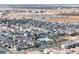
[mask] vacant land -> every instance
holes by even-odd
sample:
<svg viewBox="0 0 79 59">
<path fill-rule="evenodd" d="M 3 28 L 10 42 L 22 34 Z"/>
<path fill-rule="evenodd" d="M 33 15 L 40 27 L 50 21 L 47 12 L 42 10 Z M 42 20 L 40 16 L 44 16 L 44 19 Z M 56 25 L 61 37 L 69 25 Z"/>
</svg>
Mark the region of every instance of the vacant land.
<svg viewBox="0 0 79 59">
<path fill-rule="evenodd" d="M 74 23 L 75 21 L 75 23 L 79 22 L 79 16 L 70 16 L 66 18 L 56 18 L 48 19 L 49 22 L 62 22 L 66 23 L 70 22 Z"/>
</svg>

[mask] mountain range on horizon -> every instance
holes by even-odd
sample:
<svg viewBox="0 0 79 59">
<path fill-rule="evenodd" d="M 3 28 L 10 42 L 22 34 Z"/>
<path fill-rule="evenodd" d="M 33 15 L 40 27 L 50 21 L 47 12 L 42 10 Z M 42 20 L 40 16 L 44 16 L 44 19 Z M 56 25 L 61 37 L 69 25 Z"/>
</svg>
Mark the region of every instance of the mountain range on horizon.
<svg viewBox="0 0 79 59">
<path fill-rule="evenodd" d="M 0 8 L 53 8 L 58 7 L 62 7 L 65 8 L 63 7 L 72 8 L 79 8 L 79 4 L 0 4 Z"/>
</svg>

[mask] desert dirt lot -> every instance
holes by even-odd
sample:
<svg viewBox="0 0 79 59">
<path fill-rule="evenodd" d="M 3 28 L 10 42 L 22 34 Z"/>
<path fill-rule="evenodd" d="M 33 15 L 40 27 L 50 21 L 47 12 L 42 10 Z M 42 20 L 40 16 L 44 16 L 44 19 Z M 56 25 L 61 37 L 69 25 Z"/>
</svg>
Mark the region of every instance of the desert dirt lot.
<svg viewBox="0 0 79 59">
<path fill-rule="evenodd" d="M 79 22 L 79 16 L 70 16 L 67 18 L 56 18 L 48 19 L 49 22 L 70 22 L 74 23 L 75 22 Z"/>
</svg>

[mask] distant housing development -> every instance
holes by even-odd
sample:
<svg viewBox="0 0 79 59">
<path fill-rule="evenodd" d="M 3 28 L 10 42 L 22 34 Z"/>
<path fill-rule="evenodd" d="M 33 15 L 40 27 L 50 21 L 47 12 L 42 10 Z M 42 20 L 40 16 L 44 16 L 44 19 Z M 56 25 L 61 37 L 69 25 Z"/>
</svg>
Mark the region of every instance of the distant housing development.
<svg viewBox="0 0 79 59">
<path fill-rule="evenodd" d="M 68 5 L 70 4 L 66 5 L 62 4 L 58 5 L 54 4 L 55 5 L 51 4 L 45 4 L 39 5 L 41 4 L 35 5 L 31 5 L 27 4 L 29 5 L 0 5 L 0 54 L 74 54 L 72 53 L 77 54 L 79 54 L 79 5 Z"/>
</svg>

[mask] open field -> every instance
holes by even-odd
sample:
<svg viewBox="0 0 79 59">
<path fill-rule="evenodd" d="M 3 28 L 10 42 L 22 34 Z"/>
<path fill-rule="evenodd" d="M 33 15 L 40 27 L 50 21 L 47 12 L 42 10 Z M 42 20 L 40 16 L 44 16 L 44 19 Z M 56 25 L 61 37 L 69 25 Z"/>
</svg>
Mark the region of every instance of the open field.
<svg viewBox="0 0 79 59">
<path fill-rule="evenodd" d="M 79 22 L 79 16 L 69 16 L 66 18 L 56 18 L 48 19 L 49 22 L 60 22 L 69 23 L 67 22 L 75 23 Z"/>
</svg>

